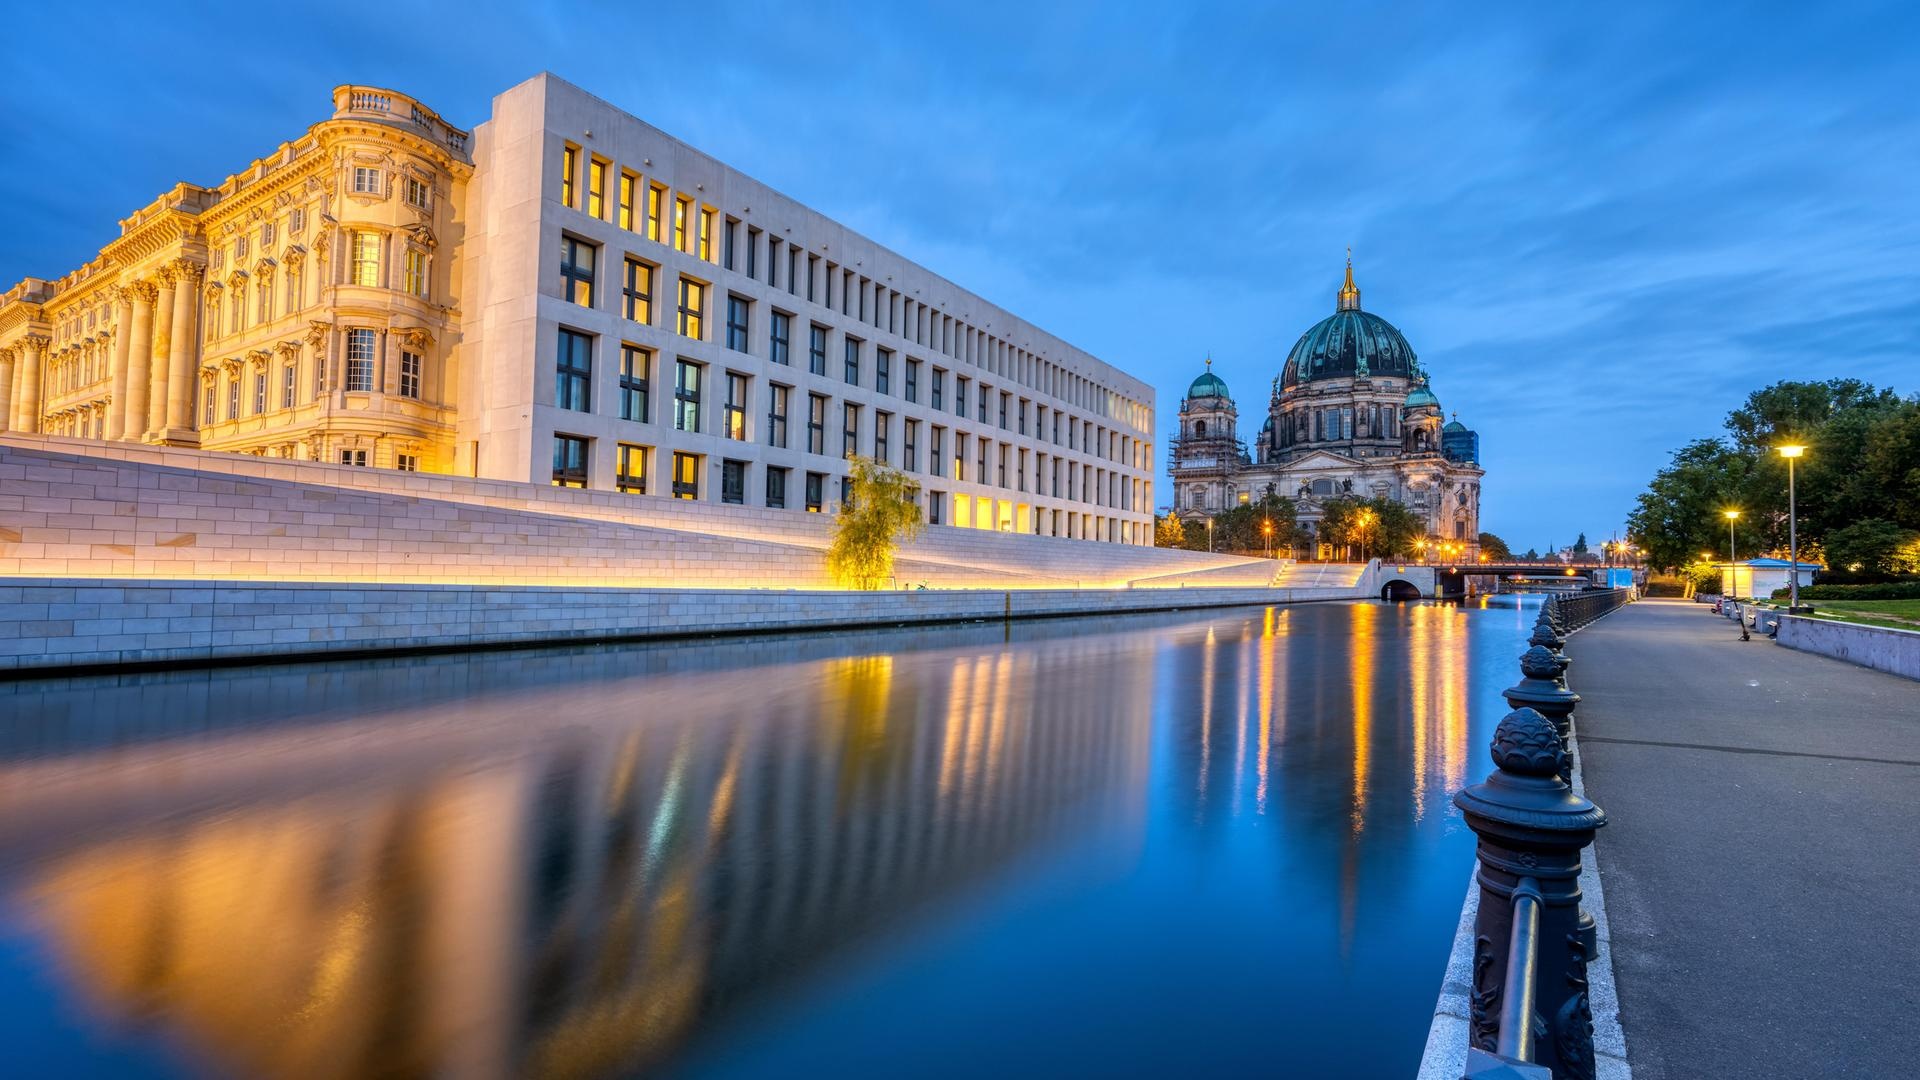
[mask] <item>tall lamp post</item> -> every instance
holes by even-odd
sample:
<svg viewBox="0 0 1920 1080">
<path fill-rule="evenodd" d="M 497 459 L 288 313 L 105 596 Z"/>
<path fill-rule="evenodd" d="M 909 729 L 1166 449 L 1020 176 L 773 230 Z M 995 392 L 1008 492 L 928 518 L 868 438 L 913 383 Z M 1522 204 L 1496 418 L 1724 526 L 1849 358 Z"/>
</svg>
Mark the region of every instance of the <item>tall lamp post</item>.
<svg viewBox="0 0 1920 1080">
<path fill-rule="evenodd" d="M 1273 527 L 1270 520 L 1265 520 L 1262 527 L 1263 535 L 1263 550 L 1265 557 L 1271 557 L 1271 539 L 1273 531 Z"/>
<path fill-rule="evenodd" d="M 1358 517 L 1360 526 L 1363 551 L 1363 563 L 1368 561 L 1369 539 L 1369 529 L 1374 516 L 1371 510 L 1362 510 Z"/>
<path fill-rule="evenodd" d="M 1214 553 L 1214 520 L 1210 515 L 1207 520 L 1207 527 L 1209 546 L 1209 553 Z"/>
<path fill-rule="evenodd" d="M 1789 524 L 1790 540 L 1789 591 L 1789 613 L 1797 613 L 1799 608 L 1797 591 L 1798 573 L 1797 548 L 1797 512 L 1795 490 L 1795 461 L 1804 454 L 1806 446 L 1797 444 L 1787 444 L 1776 449 L 1787 460 L 1789 469 Z"/>
<path fill-rule="evenodd" d="M 1737 561 L 1735 550 L 1735 523 L 1742 512 L 1738 510 L 1727 510 L 1723 513 L 1729 523 L 1729 570 L 1730 580 L 1737 581 L 1737 569 L 1735 565 Z"/>
</svg>

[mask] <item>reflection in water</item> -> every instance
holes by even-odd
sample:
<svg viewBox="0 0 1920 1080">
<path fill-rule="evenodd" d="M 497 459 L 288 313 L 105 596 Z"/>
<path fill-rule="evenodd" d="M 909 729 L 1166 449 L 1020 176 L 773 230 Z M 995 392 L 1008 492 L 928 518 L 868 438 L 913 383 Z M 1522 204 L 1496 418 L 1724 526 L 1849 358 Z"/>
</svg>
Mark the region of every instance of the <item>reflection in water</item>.
<svg viewBox="0 0 1920 1080">
<path fill-rule="evenodd" d="M 1458 828 L 1435 828 L 1493 718 L 1499 685 L 1470 669 L 1479 651 L 1510 665 L 1519 628 L 1460 607 L 1344 605 L 1024 626 L 421 659 L 0 686 L 0 707 L 16 719 L 0 749 L 0 914 L 0 930 L 45 959 L 38 976 L 0 967 L 0 992 L 30 988 L 70 1003 L 63 1021 L 26 1035 L 29 1051 L 73 1074 L 139 1061 L 141 1071 L 269 1076 L 603 1076 L 659 1069 L 768 1075 L 836 1064 L 961 1075 L 1023 1059 L 1037 1072 L 1250 1065 L 1270 1050 L 1273 1018 L 1286 1018 L 1304 1064 L 1322 1047 L 1352 1066 L 1352 1035 L 1364 1036 L 1390 1072 L 1418 1053 L 1472 846 Z M 970 993 L 972 966 L 991 958 L 1013 966 Z M 915 1031 L 885 1059 L 888 1031 Z"/>
</svg>

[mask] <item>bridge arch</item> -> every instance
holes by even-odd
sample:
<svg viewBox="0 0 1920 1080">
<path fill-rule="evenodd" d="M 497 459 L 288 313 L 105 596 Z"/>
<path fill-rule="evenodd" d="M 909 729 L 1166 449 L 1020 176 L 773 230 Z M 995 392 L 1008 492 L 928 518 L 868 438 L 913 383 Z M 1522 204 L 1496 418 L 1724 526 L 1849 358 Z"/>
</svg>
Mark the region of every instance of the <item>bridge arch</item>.
<svg viewBox="0 0 1920 1080">
<path fill-rule="evenodd" d="M 1400 601 L 1421 600 L 1423 596 L 1418 586 L 1403 578 L 1396 577 L 1385 582 L 1381 587 L 1380 598 L 1384 601 Z"/>
</svg>

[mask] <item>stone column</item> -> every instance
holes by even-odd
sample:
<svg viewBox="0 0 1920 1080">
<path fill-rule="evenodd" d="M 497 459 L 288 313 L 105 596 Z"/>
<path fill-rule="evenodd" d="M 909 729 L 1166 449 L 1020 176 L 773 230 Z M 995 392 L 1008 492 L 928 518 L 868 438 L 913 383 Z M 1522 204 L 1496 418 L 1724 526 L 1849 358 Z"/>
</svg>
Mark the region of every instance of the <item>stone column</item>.
<svg viewBox="0 0 1920 1080">
<path fill-rule="evenodd" d="M 175 265 L 174 309 L 170 327 L 162 440 L 171 443 L 192 443 L 195 418 L 193 414 L 194 389 L 200 352 L 198 319 L 201 303 L 200 281 L 204 268 L 199 264 L 180 259 Z"/>
<path fill-rule="evenodd" d="M 174 266 L 168 265 L 158 272 L 152 349 L 150 360 L 146 410 L 142 416 L 129 418 L 129 428 L 137 428 L 140 437 L 155 437 L 166 427 L 167 399 L 172 348 L 172 335 L 175 318 L 176 272 Z"/>
<path fill-rule="evenodd" d="M 17 364 L 18 374 L 18 390 L 15 396 L 15 403 L 18 410 L 16 421 L 11 428 L 27 434 L 40 431 L 41 387 L 41 367 L 46 347 L 51 339 L 44 335 L 28 335 L 22 339 L 23 357 Z"/>
<path fill-rule="evenodd" d="M 133 300 L 131 347 L 116 347 L 115 399 L 110 409 L 108 438 L 112 440 L 131 439 L 137 441 L 143 433 L 148 410 L 148 399 L 151 386 L 151 365 L 153 349 L 154 307 L 157 289 L 150 281 L 140 281 L 129 287 Z"/>
<path fill-rule="evenodd" d="M 0 348 L 0 433 L 12 429 L 13 381 L 17 350 L 13 348 Z"/>
<path fill-rule="evenodd" d="M 123 407 L 127 399 L 127 373 L 132 336 L 131 332 L 134 295 L 131 287 L 121 287 L 114 290 L 114 322 L 113 349 L 110 355 L 110 402 L 107 420 L 106 439 L 115 440 L 121 438 Z"/>
</svg>

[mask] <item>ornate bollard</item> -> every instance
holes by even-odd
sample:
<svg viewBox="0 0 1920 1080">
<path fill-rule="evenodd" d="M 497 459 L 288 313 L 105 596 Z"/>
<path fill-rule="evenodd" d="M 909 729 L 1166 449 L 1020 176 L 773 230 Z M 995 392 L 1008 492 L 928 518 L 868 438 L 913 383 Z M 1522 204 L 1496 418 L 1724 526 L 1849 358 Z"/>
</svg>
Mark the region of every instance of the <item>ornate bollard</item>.
<svg viewBox="0 0 1920 1080">
<path fill-rule="evenodd" d="M 1494 1067 L 1512 1070 L 1523 1063 L 1547 1067 L 1553 1077 L 1593 1080 L 1595 1068 L 1586 967 L 1596 948 L 1595 923 L 1579 909 L 1581 850 L 1591 844 L 1606 815 L 1589 801 L 1574 794 L 1559 775 L 1564 754 L 1552 722 L 1531 708 L 1519 708 L 1501 720 L 1490 747 L 1496 770 L 1484 783 L 1459 791 L 1453 799 L 1478 837 L 1480 898 L 1475 933 L 1469 1042 L 1482 1069 L 1469 1068 L 1469 1077 L 1491 1075 Z"/>
<path fill-rule="evenodd" d="M 1542 611 L 1529 638 L 1529 645 L 1544 647 L 1550 651 L 1558 668 L 1559 675 L 1563 678 L 1566 669 L 1570 663 L 1570 658 L 1564 654 L 1565 634 L 1556 628 L 1547 614 L 1547 608 L 1543 605 Z"/>
<path fill-rule="evenodd" d="M 1561 676 L 1562 666 L 1544 645 L 1533 645 L 1519 660 L 1524 679 L 1502 693 L 1512 709 L 1530 708 L 1538 712 L 1553 724 L 1559 737 L 1563 757 L 1559 773 L 1561 781 L 1571 783 L 1571 762 L 1572 713 L 1581 696 L 1569 690 Z"/>
</svg>

